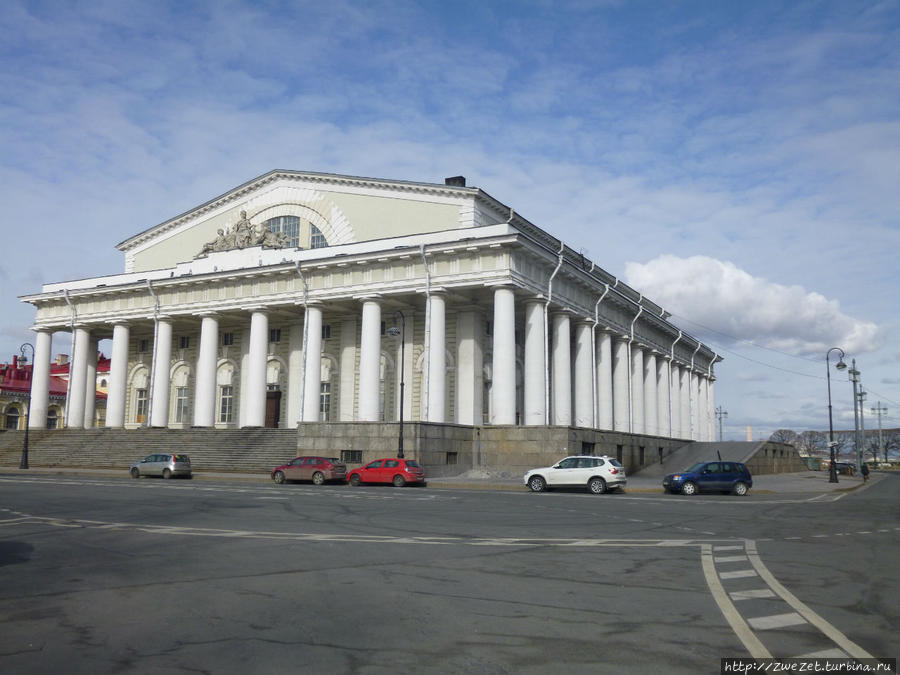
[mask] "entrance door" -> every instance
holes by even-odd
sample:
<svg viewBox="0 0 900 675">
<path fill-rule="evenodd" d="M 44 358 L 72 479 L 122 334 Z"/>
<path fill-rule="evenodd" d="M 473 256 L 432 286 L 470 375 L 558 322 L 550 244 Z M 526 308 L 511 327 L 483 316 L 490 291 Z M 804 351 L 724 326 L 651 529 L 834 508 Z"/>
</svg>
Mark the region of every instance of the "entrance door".
<svg viewBox="0 0 900 675">
<path fill-rule="evenodd" d="M 265 428 L 278 428 L 280 419 L 281 391 L 275 390 L 267 391 L 266 402 Z"/>
</svg>

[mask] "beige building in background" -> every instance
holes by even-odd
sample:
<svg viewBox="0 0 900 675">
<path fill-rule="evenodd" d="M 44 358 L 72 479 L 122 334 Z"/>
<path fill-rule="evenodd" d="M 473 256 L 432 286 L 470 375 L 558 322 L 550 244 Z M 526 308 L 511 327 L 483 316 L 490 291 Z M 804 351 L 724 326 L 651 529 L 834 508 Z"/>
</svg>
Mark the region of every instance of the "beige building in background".
<svg viewBox="0 0 900 675">
<path fill-rule="evenodd" d="M 111 427 L 227 428 L 268 427 L 294 428 L 301 422 L 395 421 L 400 414 L 400 379 L 404 382 L 404 419 L 459 425 L 570 426 L 680 439 L 714 440 L 714 365 L 720 358 L 709 348 L 671 324 L 660 307 L 461 177 L 434 184 L 279 170 L 268 173 L 118 244 L 125 260 L 122 274 L 46 284 L 39 292 L 21 299 L 35 306 L 36 353 L 30 427 L 46 426 L 50 361 L 53 334 L 64 333 L 73 350 L 64 425 L 70 428 L 91 427 L 98 340 L 112 339 L 105 425 Z"/>
</svg>

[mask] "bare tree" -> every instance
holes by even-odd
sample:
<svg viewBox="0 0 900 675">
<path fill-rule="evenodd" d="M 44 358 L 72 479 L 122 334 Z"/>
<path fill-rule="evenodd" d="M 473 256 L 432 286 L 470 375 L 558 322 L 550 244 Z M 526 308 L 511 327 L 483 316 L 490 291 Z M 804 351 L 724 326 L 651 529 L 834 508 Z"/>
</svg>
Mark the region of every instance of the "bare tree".
<svg viewBox="0 0 900 675">
<path fill-rule="evenodd" d="M 792 430 L 788 429 L 778 429 L 772 433 L 769 440 L 774 442 L 778 442 L 792 445 L 796 445 L 798 437 L 798 434 Z"/>
<path fill-rule="evenodd" d="M 824 453 L 828 448 L 828 435 L 820 431 L 808 430 L 801 433 L 797 439 L 796 446 L 810 455 L 815 455 Z"/>
</svg>

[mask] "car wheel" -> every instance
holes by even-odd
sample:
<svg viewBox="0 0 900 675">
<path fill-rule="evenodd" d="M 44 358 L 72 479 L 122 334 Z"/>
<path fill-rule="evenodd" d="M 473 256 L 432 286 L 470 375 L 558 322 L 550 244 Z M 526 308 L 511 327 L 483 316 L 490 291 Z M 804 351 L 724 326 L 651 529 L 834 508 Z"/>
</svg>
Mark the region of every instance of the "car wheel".
<svg viewBox="0 0 900 675">
<path fill-rule="evenodd" d="M 349 480 L 350 485 L 354 486 L 355 487 L 360 485 L 361 483 L 361 479 L 359 475 L 357 474 L 352 474 Z"/>
<path fill-rule="evenodd" d="M 681 490 L 682 494 L 690 496 L 691 495 L 695 495 L 697 492 L 697 487 L 695 483 L 689 481 L 684 483 Z"/>
<path fill-rule="evenodd" d="M 742 482 L 739 482 L 734 485 L 733 492 L 735 495 L 742 496 L 746 495 L 748 491 L 748 488 L 746 484 Z"/>
<path fill-rule="evenodd" d="M 546 487 L 546 483 L 544 479 L 540 476 L 534 476 L 529 479 L 528 486 L 533 492 L 540 492 L 544 491 Z"/>
<path fill-rule="evenodd" d="M 285 474 L 281 471 L 276 471 L 273 476 L 273 481 L 277 484 L 285 484 Z"/>
<path fill-rule="evenodd" d="M 607 491 L 607 486 L 605 480 L 599 477 L 595 477 L 589 480 L 588 487 L 589 491 L 594 494 L 603 494 Z"/>
<path fill-rule="evenodd" d="M 135 467 L 130 470 L 130 474 L 133 479 L 137 479 L 140 478 L 140 473 L 139 468 Z"/>
<path fill-rule="evenodd" d="M 395 475 L 392 482 L 395 487 L 401 487 L 405 486 L 406 482 L 405 478 L 400 475 Z"/>
<path fill-rule="evenodd" d="M 318 471 L 313 474 L 312 479 L 312 483 L 315 485 L 320 485 L 324 484 L 325 480 L 324 475 Z"/>
<path fill-rule="evenodd" d="M 171 477 L 171 471 L 167 468 L 163 470 L 162 477 L 165 479 L 170 479 Z"/>
</svg>

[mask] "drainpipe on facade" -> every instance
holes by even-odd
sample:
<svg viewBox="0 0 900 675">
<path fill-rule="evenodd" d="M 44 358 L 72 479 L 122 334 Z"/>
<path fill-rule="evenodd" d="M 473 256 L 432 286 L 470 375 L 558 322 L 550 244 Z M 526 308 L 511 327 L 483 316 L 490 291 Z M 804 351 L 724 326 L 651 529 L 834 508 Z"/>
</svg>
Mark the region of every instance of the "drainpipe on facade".
<svg viewBox="0 0 900 675">
<path fill-rule="evenodd" d="M 668 400 L 669 416 L 669 437 L 672 438 L 673 418 L 674 412 L 672 406 L 672 391 L 674 384 L 672 380 L 672 371 L 675 355 L 675 346 L 682 338 L 683 334 L 681 330 L 679 330 L 678 336 L 672 344 L 671 348 L 670 359 L 668 364 L 669 384 Z"/>
<path fill-rule="evenodd" d="M 627 366 L 628 382 L 629 426 L 629 433 L 634 433 L 633 427 L 634 417 L 633 393 L 632 354 L 632 344 L 634 341 L 634 327 L 637 320 L 644 310 L 642 303 L 643 295 L 641 294 L 638 301 L 639 310 L 632 321 L 630 328 L 630 335 L 627 348 Z"/>
<path fill-rule="evenodd" d="M 431 346 L 430 323 L 430 272 L 425 254 L 425 244 L 420 244 L 420 254 L 422 258 L 424 268 L 426 283 L 425 291 L 426 299 L 426 305 L 424 335 L 423 387 L 422 408 L 422 413 L 419 417 L 427 423 L 429 410 L 430 368 L 430 352 Z"/>
<path fill-rule="evenodd" d="M 547 298 L 543 320 L 544 324 L 544 382 L 545 404 L 545 425 L 549 425 L 550 419 L 550 406 L 549 339 L 549 307 L 552 300 L 552 292 L 553 282 L 563 263 L 564 259 L 564 250 L 565 246 L 564 242 L 560 241 L 560 249 L 558 253 L 558 262 L 548 282 L 548 289 Z"/>
<path fill-rule="evenodd" d="M 159 299 L 153 290 L 151 280 L 147 279 L 147 288 L 154 302 L 154 314 L 153 312 L 154 327 L 153 350 L 151 359 L 150 380 L 148 392 L 148 409 L 147 416 L 144 425 L 150 428 L 153 408 L 153 400 L 155 384 L 155 372 L 157 367 L 158 327 Z"/>
<path fill-rule="evenodd" d="M 308 338 L 308 285 L 302 271 L 300 261 L 295 261 L 295 268 L 303 287 L 304 322 L 301 343 L 301 364 L 300 387 L 299 415 L 298 424 L 303 421 L 303 414 L 305 397 L 306 359 L 306 354 Z"/>
<path fill-rule="evenodd" d="M 72 315 L 70 323 L 71 339 L 69 366 L 69 376 L 67 380 L 66 405 L 65 409 L 64 424 L 65 428 L 69 426 L 69 412 L 70 408 L 69 403 L 70 399 L 72 376 L 72 361 L 74 357 L 76 336 L 75 329 L 77 310 L 70 299 L 68 289 L 63 289 L 64 299 L 71 309 Z"/>
<path fill-rule="evenodd" d="M 597 382 L 597 367 L 596 344 L 596 331 L 599 324 L 599 306 L 609 292 L 609 285 L 604 283 L 605 287 L 604 292 L 597 301 L 595 305 L 594 321 L 591 334 L 592 378 L 592 385 L 593 407 L 592 411 L 593 417 L 593 427 L 597 429 L 599 421 L 599 406 Z M 593 269 L 594 266 L 593 261 L 589 274 Z"/>
</svg>

